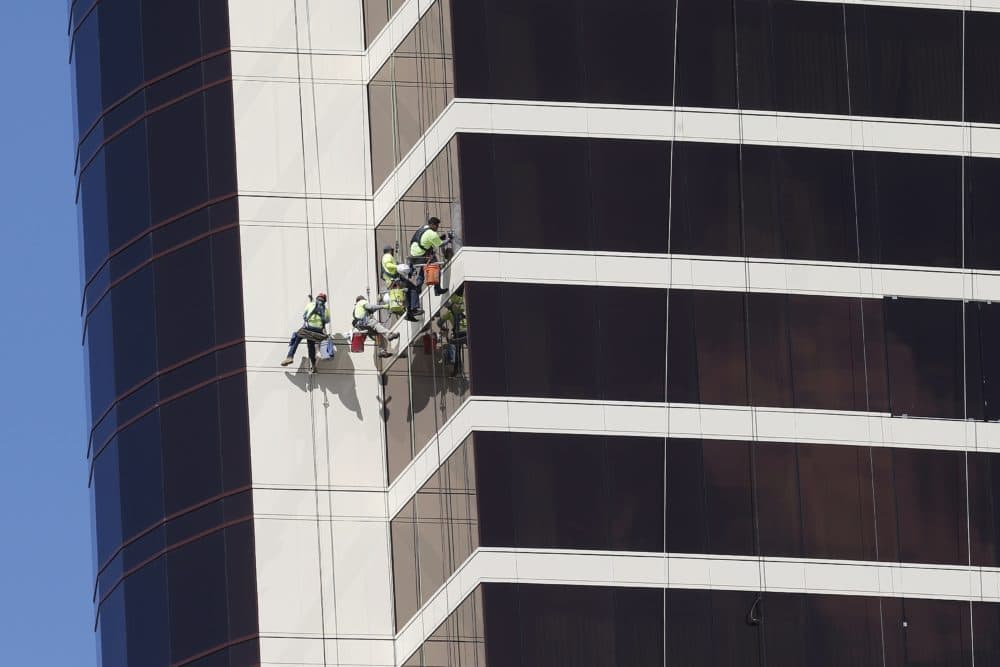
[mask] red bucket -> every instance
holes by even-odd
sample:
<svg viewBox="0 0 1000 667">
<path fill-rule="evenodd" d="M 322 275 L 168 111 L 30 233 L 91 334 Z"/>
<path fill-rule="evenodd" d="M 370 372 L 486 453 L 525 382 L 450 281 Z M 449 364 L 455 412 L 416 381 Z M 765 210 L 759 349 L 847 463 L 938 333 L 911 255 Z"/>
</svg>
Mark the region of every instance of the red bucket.
<svg viewBox="0 0 1000 667">
<path fill-rule="evenodd" d="M 351 340 L 351 353 L 360 353 L 364 351 L 364 349 L 366 334 L 362 332 L 353 332 Z"/>
<path fill-rule="evenodd" d="M 425 284 L 433 286 L 439 285 L 440 281 L 441 265 L 437 263 L 430 263 L 425 266 L 424 273 L 424 280 Z"/>
</svg>

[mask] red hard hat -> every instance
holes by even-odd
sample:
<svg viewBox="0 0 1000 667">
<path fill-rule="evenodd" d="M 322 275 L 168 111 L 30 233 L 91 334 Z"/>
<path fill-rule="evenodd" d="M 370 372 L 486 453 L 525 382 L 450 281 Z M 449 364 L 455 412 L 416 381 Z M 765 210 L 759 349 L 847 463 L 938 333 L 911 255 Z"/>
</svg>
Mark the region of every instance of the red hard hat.
<svg viewBox="0 0 1000 667">
<path fill-rule="evenodd" d="M 318 296 L 315 298 L 325 301 L 327 300 L 327 296 L 325 293 L 321 292 L 320 293 L 316 295 Z"/>
</svg>

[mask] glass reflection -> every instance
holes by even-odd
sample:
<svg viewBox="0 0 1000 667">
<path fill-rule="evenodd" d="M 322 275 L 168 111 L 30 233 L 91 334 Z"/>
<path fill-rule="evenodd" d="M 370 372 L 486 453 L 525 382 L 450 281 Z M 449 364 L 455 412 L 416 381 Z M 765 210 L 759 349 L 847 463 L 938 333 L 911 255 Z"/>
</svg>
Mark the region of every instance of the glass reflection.
<svg viewBox="0 0 1000 667">
<path fill-rule="evenodd" d="M 391 171 L 410 151 L 454 96 L 450 0 L 439 0 L 430 6 L 368 86 L 369 106 L 371 118 L 370 133 L 372 152 L 372 186 L 377 190 Z M 373 37 L 372 30 L 381 27 L 382 17 L 387 21 L 396 8 L 380 0 L 366 0 L 366 41 Z"/>
<path fill-rule="evenodd" d="M 399 474 L 428 444 L 469 396 L 470 388 L 468 377 L 468 314 L 465 306 L 464 286 L 455 291 L 430 319 L 430 323 L 414 336 L 410 345 L 382 376 L 384 391 L 383 417 L 385 424 L 389 480 L 390 485 Z"/>
<path fill-rule="evenodd" d="M 454 667 L 580 665 L 599 667 L 661 667 L 665 665 L 731 665 L 739 667 L 801 665 L 872 667 L 911 664 L 965 667 L 972 664 L 972 654 L 988 663 L 995 654 L 996 604 L 979 602 L 971 603 L 943 600 L 779 593 L 758 594 L 750 591 L 620 588 L 504 583 L 486 583 L 476 587 L 404 664 L 416 667 Z M 758 623 L 746 623 L 746 613 L 757 599 Z"/>
<path fill-rule="evenodd" d="M 398 608 L 398 623 L 405 624 L 418 607 L 426 603 L 478 546 L 493 548 L 556 549 L 711 555 L 731 555 L 961 565 L 970 563 L 966 543 L 972 543 L 972 563 L 993 566 L 997 561 L 1000 515 L 993 497 L 997 455 L 970 456 L 967 465 L 963 452 L 832 445 L 619 437 L 498 432 L 477 432 L 467 438 L 393 520 L 394 548 L 402 565 L 395 571 L 398 586 L 413 587 L 413 602 Z M 968 484 L 970 514 L 965 508 Z"/>
</svg>

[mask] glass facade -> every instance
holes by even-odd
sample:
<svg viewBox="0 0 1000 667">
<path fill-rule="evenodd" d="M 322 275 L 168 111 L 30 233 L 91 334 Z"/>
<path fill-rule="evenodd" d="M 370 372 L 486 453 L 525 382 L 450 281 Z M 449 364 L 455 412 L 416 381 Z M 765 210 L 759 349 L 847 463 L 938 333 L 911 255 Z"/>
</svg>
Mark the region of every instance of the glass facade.
<svg viewBox="0 0 1000 667">
<path fill-rule="evenodd" d="M 383 370 L 388 481 L 393 482 L 469 396 L 752 406 L 791 409 L 880 412 L 896 416 L 995 421 L 1000 418 L 1000 360 L 988 342 L 1000 335 L 1000 306 L 993 303 L 922 299 L 847 297 L 569 285 L 471 282 L 463 285 L 461 294 L 467 299 L 468 339 L 462 346 L 461 372 L 444 364 L 429 327 L 416 335 L 408 349 Z M 595 354 L 594 350 L 621 350 L 625 345 L 629 354 Z M 641 312 L 641 325 L 622 331 Z M 563 334 L 568 321 L 576 321 L 572 335 Z M 518 313 L 518 318 L 504 318 L 503 313 Z"/>
<path fill-rule="evenodd" d="M 256 581 L 250 483 L 249 429 L 228 12 L 227 0 L 100 0 L 71 6 L 71 39 L 77 115 L 77 195 L 82 244 L 84 344 L 89 387 L 91 484 L 94 513 L 96 627 L 103 667 L 190 665 L 239 667 L 259 664 Z"/>
<path fill-rule="evenodd" d="M 465 286 L 470 316 L 469 355 L 476 368 L 471 378 L 472 395 L 762 406 L 784 408 L 888 412 L 898 416 L 997 420 L 998 414 L 992 388 L 1000 376 L 985 341 L 992 339 L 996 304 L 925 299 L 869 298 L 590 286 L 472 283 Z M 501 322 L 495 327 L 476 326 L 491 312 L 516 312 L 538 325 L 532 328 Z M 636 313 L 643 313 L 643 322 L 623 341 L 618 328 Z M 593 354 L 594 350 L 618 349 L 622 346 L 639 353 L 634 364 L 614 354 Z M 560 336 L 561 322 L 578 319 L 572 336 Z"/>
<path fill-rule="evenodd" d="M 718 108 L 999 123 L 995 29 L 1000 27 L 996 14 L 780 0 L 629 0 L 627 11 L 600 0 L 484 0 L 456 3 L 437 1 L 369 85 L 373 178 L 376 188 L 453 97 L 561 102 Z M 395 8 L 389 0 L 366 1 L 366 25 L 381 27 Z"/>
<path fill-rule="evenodd" d="M 993 504 L 995 471 L 1000 469 L 1000 454 L 881 447 L 507 432 L 476 432 L 469 436 L 391 521 L 397 627 L 402 627 L 478 547 L 779 557 L 997 567 L 999 511 Z"/>
<path fill-rule="evenodd" d="M 431 323 L 419 331 L 407 348 L 383 370 L 383 414 L 386 442 L 386 457 L 389 482 L 393 481 L 406 466 L 423 450 L 470 395 L 469 362 L 465 341 L 454 342 L 442 340 L 439 335 L 441 310 L 432 317 Z M 459 297 L 465 290 L 456 290 Z"/>
<path fill-rule="evenodd" d="M 996 88 L 994 29 L 998 20 L 992 14 L 830 3 L 804 3 L 793 0 L 629 0 L 626 12 L 601 0 L 484 0 L 454 4 L 456 97 L 473 98 L 744 109 L 945 120 L 997 121 Z"/>
<path fill-rule="evenodd" d="M 411 149 L 454 97 L 454 60 L 452 52 L 451 0 L 436 0 L 372 79 L 368 87 L 370 115 L 371 160 L 373 186 L 376 190 L 392 170 Z M 368 1 L 366 7 L 379 3 Z M 389 4 L 402 4 L 393 0 Z"/>
<path fill-rule="evenodd" d="M 821 667 L 898 667 L 919 665 L 957 667 L 996 663 L 1000 658 L 996 642 L 999 605 L 941 600 L 714 590 L 619 588 L 525 584 L 486 583 L 476 588 L 404 664 L 408 667 L 480 667 L 498 665 L 517 667 L 581 666 L 594 667 L 650 667 L 704 665 L 749 667 L 814 665 Z"/>
<path fill-rule="evenodd" d="M 362 0 L 362 5 L 364 16 L 364 34 L 366 47 L 370 44 L 393 17 L 397 11 L 403 4 L 405 0 Z"/>
<path fill-rule="evenodd" d="M 1000 268 L 1000 239 L 992 222 L 1000 208 L 1000 196 L 993 185 L 1000 176 L 995 159 L 778 146 L 460 133 L 442 150 L 376 228 L 376 251 L 388 243 L 406 247 L 412 234 L 431 214 L 441 218 L 443 227 L 457 231 L 465 246 L 732 256 L 774 259 L 988 269 Z"/>
<path fill-rule="evenodd" d="M 989 343 L 1000 334 L 1000 311 L 993 302 L 916 298 L 877 298 L 568 284 L 469 281 L 462 285 L 469 321 L 461 390 L 452 392 L 423 330 L 383 373 L 388 482 L 412 493 L 391 522 L 396 628 L 404 628 L 479 548 L 790 558 L 975 567 L 1000 567 L 993 453 L 938 448 L 884 447 L 876 435 L 847 445 L 524 432 L 511 416 L 513 432 L 473 432 L 428 478 L 417 456 L 438 438 L 446 449 L 455 434 L 440 432 L 468 397 L 763 407 L 804 411 L 873 412 L 894 417 L 1000 421 L 1000 366 Z M 665 254 L 954 269 L 999 270 L 1000 168 L 994 158 L 783 145 L 748 145 L 723 137 L 683 142 L 559 136 L 550 127 L 515 135 L 458 132 L 376 228 L 376 246 L 405 246 L 413 229 L 435 214 L 469 247 L 595 253 Z M 998 123 L 997 13 L 790 0 L 475 0 L 438 3 L 447 64 L 443 99 L 701 108 L 933 121 Z M 705 590 L 608 588 L 577 586 L 482 583 L 405 663 L 409 666 L 520 665 L 967 665 L 997 662 L 1000 605 L 939 600 Z M 369 85 L 373 180 L 376 190 L 441 113 L 429 76 L 415 76 L 417 92 L 406 93 L 408 57 L 439 44 L 421 37 L 426 16 Z M 413 474 L 428 481 L 411 490 Z"/>
</svg>

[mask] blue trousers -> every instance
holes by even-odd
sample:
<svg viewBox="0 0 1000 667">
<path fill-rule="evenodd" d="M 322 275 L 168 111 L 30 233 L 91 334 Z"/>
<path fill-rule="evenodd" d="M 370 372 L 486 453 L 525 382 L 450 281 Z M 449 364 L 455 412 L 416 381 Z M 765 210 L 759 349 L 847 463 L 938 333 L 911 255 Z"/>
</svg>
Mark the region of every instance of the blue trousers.
<svg viewBox="0 0 1000 667">
<path fill-rule="evenodd" d="M 298 334 L 298 330 L 293 333 L 290 342 L 288 352 L 286 356 L 290 358 L 293 357 L 302 339 Z M 316 343 L 311 340 L 306 340 L 309 359 L 314 365 L 316 361 Z M 307 330 L 316 332 L 321 334 L 325 331 L 321 328 L 306 326 Z"/>
</svg>

